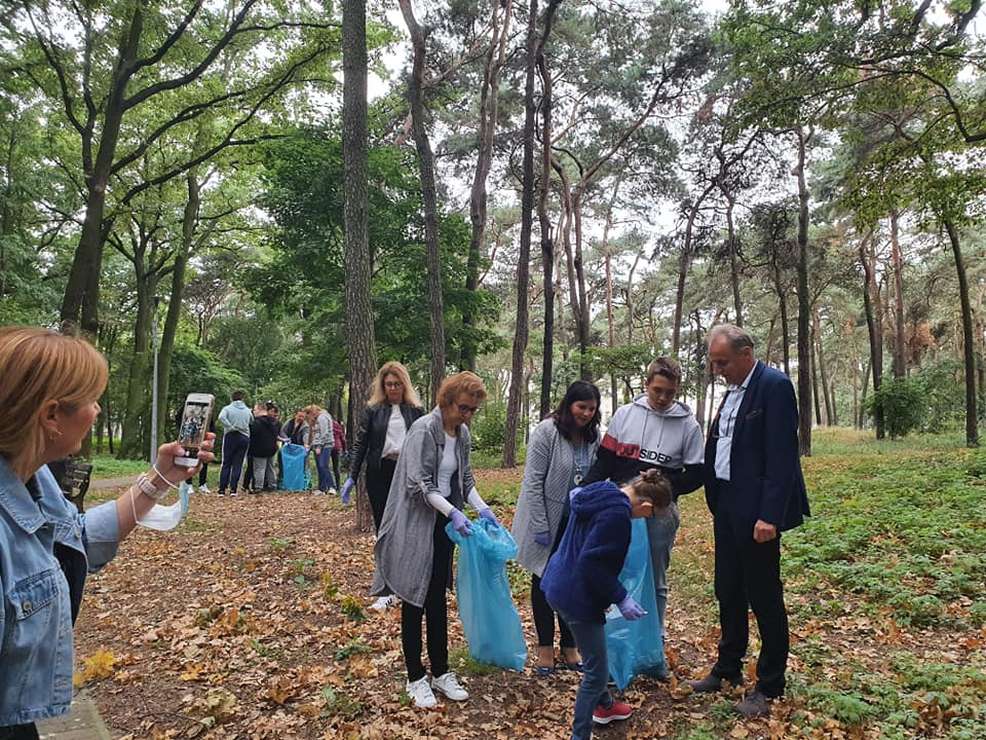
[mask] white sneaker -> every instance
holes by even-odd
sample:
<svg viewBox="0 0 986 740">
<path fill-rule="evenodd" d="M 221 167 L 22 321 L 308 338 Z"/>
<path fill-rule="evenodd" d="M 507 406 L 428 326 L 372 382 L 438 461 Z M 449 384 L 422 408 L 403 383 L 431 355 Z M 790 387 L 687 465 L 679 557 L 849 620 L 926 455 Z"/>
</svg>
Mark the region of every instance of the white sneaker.
<svg viewBox="0 0 986 740">
<path fill-rule="evenodd" d="M 450 671 L 440 676 L 432 679 L 431 687 L 444 695 L 449 699 L 455 701 L 464 701 L 469 698 L 468 692 L 462 687 L 454 673 Z"/>
<path fill-rule="evenodd" d="M 313 494 L 318 496 L 321 495 L 325 495 L 325 492 L 321 490 L 317 489 L 316 488 L 313 492 Z"/>
<path fill-rule="evenodd" d="M 413 682 L 407 682 L 406 687 L 406 691 L 412 700 L 415 707 L 425 709 L 432 708 L 437 705 L 437 701 L 431 688 L 428 683 L 427 675 L 418 680 Z"/>
<path fill-rule="evenodd" d="M 203 494 L 207 494 L 211 492 L 210 491 L 207 485 L 201 485 L 199 488 L 199 493 Z"/>
<path fill-rule="evenodd" d="M 382 611 L 388 608 L 389 604 L 390 596 L 381 596 L 376 599 L 376 601 L 367 608 L 377 611 Z"/>
<path fill-rule="evenodd" d="M 233 497 L 237 497 L 237 495 L 238 495 L 236 491 L 231 491 L 230 496 Z"/>
<path fill-rule="evenodd" d="M 338 491 L 334 488 L 330 487 L 327 492 L 327 493 L 331 495 L 336 496 L 338 495 Z"/>
</svg>

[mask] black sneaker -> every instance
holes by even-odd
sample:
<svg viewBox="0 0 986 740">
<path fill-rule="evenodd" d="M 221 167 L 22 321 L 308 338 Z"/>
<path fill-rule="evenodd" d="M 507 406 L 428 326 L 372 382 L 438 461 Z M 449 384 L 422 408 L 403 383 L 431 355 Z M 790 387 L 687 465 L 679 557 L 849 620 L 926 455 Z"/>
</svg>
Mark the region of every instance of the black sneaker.
<svg viewBox="0 0 986 740">
<path fill-rule="evenodd" d="M 687 683 L 695 693 L 716 693 L 722 691 L 726 686 L 735 687 L 742 684 L 742 679 L 725 679 L 710 673 L 705 678 L 698 680 L 690 680 Z"/>
<path fill-rule="evenodd" d="M 226 492 L 222 490 L 220 490 L 217 492 L 220 497 L 227 495 L 226 494 Z"/>
</svg>

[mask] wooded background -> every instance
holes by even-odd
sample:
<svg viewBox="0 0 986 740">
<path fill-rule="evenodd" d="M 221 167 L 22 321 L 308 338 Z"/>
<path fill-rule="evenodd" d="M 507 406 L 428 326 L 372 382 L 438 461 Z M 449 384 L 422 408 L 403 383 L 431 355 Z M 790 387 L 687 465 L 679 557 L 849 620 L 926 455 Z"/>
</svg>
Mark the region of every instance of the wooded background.
<svg viewBox="0 0 986 740">
<path fill-rule="evenodd" d="M 467 367 L 484 375 L 492 395 L 474 425 L 477 446 L 513 466 L 527 430 L 578 376 L 597 381 L 606 394 L 606 413 L 639 392 L 643 368 L 657 354 L 677 355 L 685 370 L 683 394 L 705 424 L 718 403 L 705 360 L 705 334 L 716 321 L 740 323 L 756 336 L 759 357 L 791 374 L 799 394 L 802 451 L 810 455 L 812 425 L 873 426 L 878 437 L 960 428 L 974 446 L 986 404 L 986 255 L 982 246 L 986 112 L 982 2 L 736 1 L 710 11 L 685 0 L 371 3 L 280 2 L 273 0 L 31 0 L 4 4 L 0 25 L 0 322 L 72 327 L 92 337 L 111 363 L 111 376 L 92 444 L 125 458 L 148 453 L 153 352 L 159 357 L 159 439 L 166 438 L 186 392 L 246 389 L 250 400 L 277 400 L 286 411 L 315 400 L 345 418 L 362 405 L 379 361 L 405 361 L 429 402 L 444 373 Z"/>
</svg>

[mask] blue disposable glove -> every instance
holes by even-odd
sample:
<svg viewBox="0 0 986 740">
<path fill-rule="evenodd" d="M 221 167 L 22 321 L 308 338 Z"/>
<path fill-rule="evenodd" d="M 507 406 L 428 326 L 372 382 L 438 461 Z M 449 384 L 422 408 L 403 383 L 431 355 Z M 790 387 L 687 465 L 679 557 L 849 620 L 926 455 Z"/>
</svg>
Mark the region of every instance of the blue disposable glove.
<svg viewBox="0 0 986 740">
<path fill-rule="evenodd" d="M 459 509 L 453 509 L 449 516 L 455 530 L 460 536 L 467 536 L 471 535 L 471 524 L 468 518 Z"/>
<path fill-rule="evenodd" d="M 638 620 L 648 613 L 628 594 L 617 606 L 624 619 L 631 621 Z"/>
<path fill-rule="evenodd" d="M 488 507 L 483 509 L 478 512 L 479 517 L 488 521 L 495 527 L 499 528 L 500 524 L 497 518 L 493 512 L 492 512 L 491 508 Z"/>
<path fill-rule="evenodd" d="M 535 543 L 543 547 L 549 547 L 551 543 L 550 535 L 550 531 L 546 531 L 542 532 L 535 533 L 534 539 Z"/>
<path fill-rule="evenodd" d="M 348 505 L 350 502 L 350 497 L 351 491 L 355 484 L 352 478 L 350 476 L 345 482 L 342 488 L 341 493 L 341 500 L 344 505 Z"/>
</svg>

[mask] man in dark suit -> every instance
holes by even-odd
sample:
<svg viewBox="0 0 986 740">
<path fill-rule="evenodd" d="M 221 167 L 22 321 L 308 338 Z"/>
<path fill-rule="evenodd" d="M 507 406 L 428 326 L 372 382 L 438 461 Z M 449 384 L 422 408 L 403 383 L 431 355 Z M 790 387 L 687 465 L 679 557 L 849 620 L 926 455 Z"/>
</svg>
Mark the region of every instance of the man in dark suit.
<svg viewBox="0 0 986 740">
<path fill-rule="evenodd" d="M 714 519 L 715 555 L 715 591 L 719 606 L 721 632 L 717 661 L 707 678 L 689 683 L 696 692 L 720 691 L 725 683 L 740 685 L 743 676 L 742 663 L 748 644 L 748 608 L 755 614 L 763 646 L 757 662 L 757 684 L 735 708 L 748 717 L 769 715 L 769 700 L 783 695 L 789 644 L 788 622 L 780 576 L 780 533 L 798 526 L 810 512 L 799 459 L 797 406 L 793 385 L 786 375 L 755 360 L 753 338 L 741 328 L 726 324 L 712 328 L 709 337 L 709 360 L 713 371 L 730 384 L 710 431 L 705 450 L 705 486 L 707 502 Z"/>
</svg>

